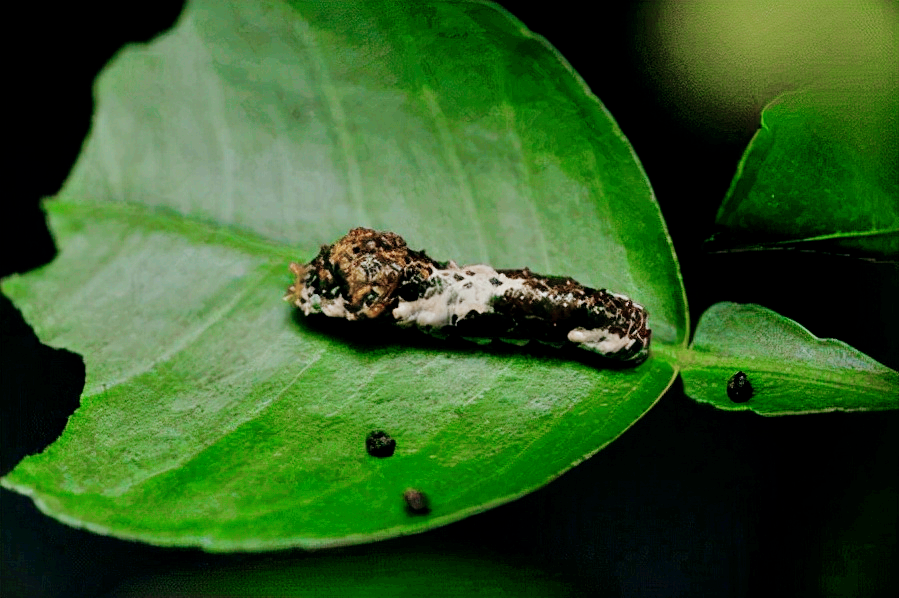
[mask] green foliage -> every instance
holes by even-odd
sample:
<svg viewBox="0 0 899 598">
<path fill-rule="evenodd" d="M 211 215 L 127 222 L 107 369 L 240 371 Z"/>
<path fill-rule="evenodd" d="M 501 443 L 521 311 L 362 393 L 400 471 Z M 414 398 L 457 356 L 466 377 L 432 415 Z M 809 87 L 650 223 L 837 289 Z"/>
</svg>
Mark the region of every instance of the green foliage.
<svg viewBox="0 0 899 598">
<path fill-rule="evenodd" d="M 349 598 L 369 598 L 373 596 L 427 596 L 437 598 L 455 598 L 460 596 L 542 598 L 561 598 L 581 595 L 575 588 L 540 571 L 513 561 L 509 562 L 485 551 L 472 552 L 469 547 L 464 553 L 445 547 L 438 552 L 431 550 L 419 551 L 394 547 L 384 554 L 374 545 L 370 554 L 360 555 L 335 554 L 331 552 L 307 554 L 302 558 L 254 565 L 251 569 L 245 566 L 198 572 L 194 569 L 130 581 L 117 588 L 113 594 L 118 598 L 129 598 L 170 595 L 174 587 L 180 596 L 222 596 L 255 598 L 261 596 L 277 596 L 281 598 L 313 598 L 323 596 L 339 596 Z"/>
<path fill-rule="evenodd" d="M 802 247 L 876 257 L 899 257 L 899 124 L 895 116 L 899 106 L 895 92 L 885 100 L 875 94 L 861 97 L 845 91 L 832 90 L 784 94 L 768 105 L 762 113 L 762 125 L 745 152 L 728 193 L 717 215 L 716 224 L 723 230 L 714 237 L 714 247 L 735 248 L 755 248 L 802 243 Z"/>
<path fill-rule="evenodd" d="M 798 324 L 760 306 L 719 303 L 710 308 L 701 318 L 692 344 L 690 357 L 682 365 L 682 375 L 686 393 L 696 400 L 726 410 L 751 410 L 764 415 L 810 413 L 840 410 L 845 411 L 899 409 L 899 374 L 837 340 L 817 338 Z M 738 403 L 729 399 L 726 390 L 727 380 L 738 371 L 745 372 L 755 392 L 748 402 Z"/>
<path fill-rule="evenodd" d="M 871 393 L 896 387 L 895 375 L 840 344 L 820 346 L 789 321 L 727 306 L 704 318 L 692 350 L 687 350 L 687 307 L 680 273 L 658 206 L 634 153 L 608 113 L 554 49 L 499 8 L 483 3 L 301 2 L 241 2 L 230 6 L 203 0 L 191 3 L 175 29 L 148 45 L 126 48 L 96 83 L 97 107 L 93 129 L 65 189 L 45 206 L 60 252 L 51 265 L 3 281 L 3 288 L 44 343 L 80 352 L 88 370 L 81 404 L 60 439 L 41 454 L 26 458 L 1 483 L 34 499 L 39 508 L 62 521 L 103 533 L 165 545 L 197 545 L 209 550 L 262 550 L 368 542 L 439 526 L 513 499 L 547 482 L 616 439 L 656 402 L 686 363 L 685 384 L 697 399 L 731 409 L 719 396 L 728 371 L 747 368 L 760 393 L 746 405 L 762 413 L 891 407 Z M 628 294 L 650 309 L 654 356 L 636 369 L 602 370 L 550 353 L 440 343 L 412 335 L 368 337 L 348 326 L 309 323 L 282 300 L 290 260 L 307 261 L 325 244 L 359 225 L 397 232 L 436 258 L 570 275 L 586 284 Z M 395 456 L 379 460 L 365 453 L 365 435 L 373 429 L 385 430 L 398 441 Z M 432 512 L 414 517 L 405 511 L 401 494 L 410 486 L 426 492 Z M 786 354 L 757 343 L 774 330 L 793 342 Z M 824 388 L 836 379 L 843 393 Z"/>
<path fill-rule="evenodd" d="M 686 305 L 673 251 L 651 189 L 629 145 L 607 113 L 555 51 L 502 11 L 488 5 L 433 3 L 400 10 L 393 3 L 282 4 L 200 2 L 190 5 L 176 28 L 149 46 L 124 50 L 98 80 L 96 122 L 71 178 L 47 210 L 61 254 L 44 269 L 4 281 L 3 287 L 44 342 L 80 352 L 88 365 L 83 401 L 61 438 L 44 453 L 25 459 L 4 481 L 59 519 L 97 531 L 167 545 L 200 545 L 210 550 L 252 550 L 362 542 L 435 527 L 512 499 L 544 484 L 619 436 L 659 398 L 675 377 L 674 365 L 658 358 L 630 370 L 602 371 L 557 356 L 472 346 L 456 347 L 410 338 L 362 338 L 309 324 L 280 299 L 290 279 L 288 261 L 304 261 L 355 225 L 393 230 L 437 258 L 571 274 L 589 285 L 609 287 L 651 305 L 657 346 L 686 342 Z M 386 429 L 398 442 L 395 456 L 379 460 L 365 453 L 364 438 L 371 429 Z M 430 498 L 431 514 L 413 517 L 403 509 L 402 492 L 412 486 Z"/>
</svg>

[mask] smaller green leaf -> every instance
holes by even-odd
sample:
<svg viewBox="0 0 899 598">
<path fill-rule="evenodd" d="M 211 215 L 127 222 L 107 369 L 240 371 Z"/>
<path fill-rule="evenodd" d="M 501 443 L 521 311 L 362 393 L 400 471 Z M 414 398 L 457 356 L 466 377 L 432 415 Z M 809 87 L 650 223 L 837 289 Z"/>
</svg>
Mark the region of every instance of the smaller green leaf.
<svg viewBox="0 0 899 598">
<path fill-rule="evenodd" d="M 711 404 L 723 410 L 751 410 L 763 415 L 802 414 L 840 410 L 846 411 L 886 410 L 899 408 L 899 374 L 840 341 L 833 339 L 819 339 L 797 323 L 759 305 L 724 302 L 714 305 L 701 317 L 688 357 L 683 360 L 682 374 L 686 393 L 698 402 Z M 754 390 L 748 402 L 736 403 L 728 397 L 727 382 L 738 371 L 745 372 Z"/>
<path fill-rule="evenodd" d="M 830 90 L 784 94 L 763 109 L 761 127 L 747 148 L 716 218 L 717 232 L 709 241 L 710 248 L 743 249 L 760 249 L 800 243 L 818 250 L 867 256 L 893 258 L 899 255 L 899 132 L 895 115 L 897 107 L 895 94 L 872 94 L 849 91 Z"/>
</svg>

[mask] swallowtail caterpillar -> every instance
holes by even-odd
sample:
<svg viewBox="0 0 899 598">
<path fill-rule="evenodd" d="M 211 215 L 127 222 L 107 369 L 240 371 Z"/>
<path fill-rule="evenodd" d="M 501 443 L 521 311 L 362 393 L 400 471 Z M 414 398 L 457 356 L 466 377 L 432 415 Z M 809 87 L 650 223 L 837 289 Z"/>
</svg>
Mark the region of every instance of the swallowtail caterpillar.
<svg viewBox="0 0 899 598">
<path fill-rule="evenodd" d="M 290 263 L 290 270 L 295 277 L 284 298 L 307 315 L 317 314 L 350 320 L 378 320 L 391 322 L 403 327 L 415 327 L 439 336 L 454 334 L 476 341 L 496 339 L 520 345 L 533 340 L 559 347 L 569 344 L 617 361 L 639 363 L 647 358 L 651 337 L 645 308 L 624 295 L 583 286 L 571 278 L 537 275 L 527 268 L 499 270 L 483 264 L 460 266 L 453 261 L 437 262 L 421 251 L 412 250 L 398 234 L 356 227 L 333 244 L 322 246 L 318 255 L 308 264 Z"/>
</svg>

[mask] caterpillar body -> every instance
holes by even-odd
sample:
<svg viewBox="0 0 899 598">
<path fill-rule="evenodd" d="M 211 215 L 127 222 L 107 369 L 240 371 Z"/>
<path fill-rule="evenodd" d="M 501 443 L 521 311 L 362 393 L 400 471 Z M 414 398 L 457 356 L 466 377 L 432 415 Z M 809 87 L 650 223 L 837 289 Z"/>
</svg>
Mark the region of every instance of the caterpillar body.
<svg viewBox="0 0 899 598">
<path fill-rule="evenodd" d="M 647 357 L 651 338 L 646 309 L 625 295 L 583 286 L 569 277 L 542 276 L 525 269 L 496 269 L 484 264 L 460 266 L 453 261 L 437 262 L 421 251 L 411 250 L 399 234 L 356 228 L 331 245 L 324 245 L 317 256 L 308 264 L 291 263 L 289 267 L 295 278 L 284 298 L 308 315 L 317 314 L 350 320 L 384 320 L 405 327 L 415 327 L 439 336 L 454 334 L 479 342 L 495 339 L 521 345 L 533 340 L 556 346 L 570 344 L 614 360 L 639 363 Z"/>
</svg>

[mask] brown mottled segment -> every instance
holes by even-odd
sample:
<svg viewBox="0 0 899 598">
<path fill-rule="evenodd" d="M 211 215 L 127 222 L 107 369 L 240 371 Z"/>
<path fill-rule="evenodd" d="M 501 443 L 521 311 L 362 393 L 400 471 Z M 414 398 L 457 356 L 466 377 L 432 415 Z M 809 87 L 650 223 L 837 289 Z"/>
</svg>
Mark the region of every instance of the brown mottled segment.
<svg viewBox="0 0 899 598">
<path fill-rule="evenodd" d="M 404 326 L 414 325 L 437 335 L 455 333 L 467 338 L 497 338 L 518 344 L 522 341 L 535 340 L 555 345 L 570 343 L 605 356 L 625 361 L 641 359 L 647 355 L 651 337 L 645 308 L 625 296 L 584 286 L 569 277 L 540 276 L 527 269 L 498 270 L 482 265 L 457 266 L 454 262 L 437 262 L 421 251 L 412 251 L 398 234 L 356 227 L 332 245 L 322 247 L 318 255 L 307 265 L 290 264 L 295 280 L 284 297 L 308 314 L 317 313 L 354 320 L 379 318 L 390 319 Z"/>
<path fill-rule="evenodd" d="M 323 245 L 317 257 L 304 267 L 292 262 L 290 268 L 296 277 L 295 283 L 289 287 L 285 299 L 299 306 L 301 292 L 304 285 L 312 285 L 322 296 L 329 297 L 339 294 L 346 300 L 346 309 L 352 316 L 347 319 L 373 319 L 389 313 L 397 301 L 397 292 L 401 284 L 413 282 L 419 277 L 426 280 L 434 270 L 443 264 L 431 260 L 425 253 L 409 249 L 401 236 L 390 232 L 381 232 L 359 227 L 352 230 L 332 245 Z"/>
</svg>

